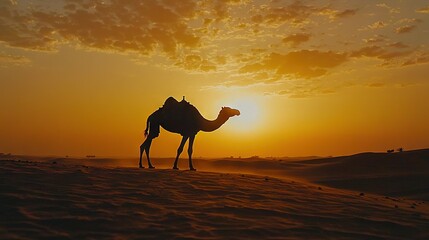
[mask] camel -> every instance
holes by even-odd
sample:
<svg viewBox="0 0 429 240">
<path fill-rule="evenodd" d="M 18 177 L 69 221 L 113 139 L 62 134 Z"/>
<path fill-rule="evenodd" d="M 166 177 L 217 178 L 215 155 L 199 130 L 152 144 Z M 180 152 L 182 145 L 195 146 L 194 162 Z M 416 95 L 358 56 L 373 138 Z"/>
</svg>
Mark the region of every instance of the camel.
<svg viewBox="0 0 429 240">
<path fill-rule="evenodd" d="M 222 107 L 217 118 L 214 120 L 208 120 L 203 117 L 195 107 L 185 100 L 185 96 L 180 103 L 172 97 L 169 97 L 165 102 L 163 106 L 154 112 L 148 117 L 145 132 L 145 140 L 140 147 L 140 154 L 139 167 L 144 168 L 142 164 L 142 156 L 145 151 L 149 168 L 154 168 L 150 160 L 149 151 L 153 139 L 159 136 L 160 126 L 170 132 L 181 134 L 182 139 L 178 149 L 174 164 L 173 169 L 178 169 L 178 159 L 183 150 L 185 143 L 189 140 L 188 148 L 189 164 L 189 169 L 193 171 L 197 170 L 193 166 L 192 161 L 193 145 L 196 135 L 199 131 L 210 132 L 214 131 L 220 127 L 231 117 L 240 115 L 240 111 L 229 107 Z"/>
</svg>

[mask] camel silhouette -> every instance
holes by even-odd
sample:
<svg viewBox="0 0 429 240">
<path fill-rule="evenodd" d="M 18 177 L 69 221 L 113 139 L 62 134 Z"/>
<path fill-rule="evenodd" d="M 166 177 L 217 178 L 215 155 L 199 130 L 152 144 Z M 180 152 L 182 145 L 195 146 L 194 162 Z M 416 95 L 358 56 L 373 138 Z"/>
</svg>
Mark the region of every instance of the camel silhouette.
<svg viewBox="0 0 429 240">
<path fill-rule="evenodd" d="M 155 168 L 151 163 L 149 153 L 151 144 L 153 139 L 159 136 L 160 126 L 162 126 L 165 130 L 182 135 L 182 139 L 178 149 L 174 164 L 173 169 L 178 169 L 178 159 L 183 150 L 184 146 L 189 138 L 188 150 L 189 162 L 189 170 L 196 170 L 193 166 L 192 161 L 193 145 L 196 134 L 200 131 L 211 132 L 217 129 L 221 126 L 231 117 L 240 115 L 240 111 L 229 107 L 222 107 L 217 118 L 214 120 L 208 120 L 203 117 L 195 107 L 185 100 L 185 96 L 180 103 L 174 97 L 169 97 L 165 102 L 163 106 L 154 112 L 148 117 L 145 132 L 145 140 L 140 147 L 140 154 L 139 167 L 144 168 L 142 164 L 142 155 L 145 151 L 149 168 Z"/>
</svg>

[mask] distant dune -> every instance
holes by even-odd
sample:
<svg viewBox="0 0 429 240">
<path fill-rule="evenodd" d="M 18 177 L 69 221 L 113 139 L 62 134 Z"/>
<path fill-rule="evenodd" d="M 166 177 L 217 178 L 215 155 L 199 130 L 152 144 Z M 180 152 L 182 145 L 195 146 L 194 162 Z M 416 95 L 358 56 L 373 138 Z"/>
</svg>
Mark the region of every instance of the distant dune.
<svg viewBox="0 0 429 240">
<path fill-rule="evenodd" d="M 144 169 L 106 166 L 122 160 L 112 159 L 94 159 L 83 161 L 95 165 L 89 166 L 82 164 L 83 159 L 13 157 L 16 159 L 0 161 L 0 203 L 2 216 L 0 220 L 0 239 L 23 239 L 57 238 L 72 239 L 91 238 L 95 239 L 108 238 L 122 239 L 145 238 L 202 238 L 215 239 L 224 238 L 245 239 L 266 238 L 289 239 L 429 239 L 429 204 L 421 200 L 414 200 L 369 193 L 392 192 L 403 194 L 410 183 L 417 185 L 407 196 L 426 197 L 423 191 L 427 186 L 427 181 L 419 182 L 418 176 L 427 179 L 429 149 L 391 154 L 365 153 L 351 156 L 309 160 L 226 159 L 216 160 L 196 160 L 200 168 L 198 172 L 164 169 Z M 261 175 L 204 172 L 203 169 L 226 171 L 256 172 Z M 159 159 L 153 163 L 158 167 L 171 167 L 171 159 Z M 318 185 L 314 182 L 337 187 L 341 189 Z M 355 188 L 360 191 L 345 190 Z"/>
<path fill-rule="evenodd" d="M 245 160 L 235 159 L 225 159 L 214 161 L 209 163 L 212 168 L 219 171 L 246 172 L 284 178 L 296 177 L 302 180 L 338 188 L 369 192 L 394 197 L 404 197 L 429 201 L 429 149 L 423 149 L 419 150 L 393 153 L 361 153 L 356 155 L 315 159 L 309 160 L 287 160 L 281 159 L 269 161 L 265 159 L 249 159 Z"/>
<path fill-rule="evenodd" d="M 296 176 L 301 175 L 310 181 L 338 188 L 342 188 L 360 191 L 365 191 L 395 197 L 404 197 L 414 199 L 418 199 L 429 200 L 429 149 L 423 149 L 414 151 L 391 153 L 363 153 L 350 156 L 304 161 L 300 162 L 304 167 L 298 170 L 294 173 Z"/>
</svg>

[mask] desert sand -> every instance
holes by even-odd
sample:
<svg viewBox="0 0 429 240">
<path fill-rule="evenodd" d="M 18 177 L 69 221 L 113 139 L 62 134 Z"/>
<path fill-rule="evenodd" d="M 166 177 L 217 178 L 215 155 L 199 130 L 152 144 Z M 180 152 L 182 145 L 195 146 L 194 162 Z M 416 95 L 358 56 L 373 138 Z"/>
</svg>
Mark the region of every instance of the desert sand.
<svg viewBox="0 0 429 240">
<path fill-rule="evenodd" d="M 349 156 L 308 160 L 251 158 L 247 159 L 195 159 L 196 172 L 186 170 L 186 160 L 181 160 L 181 170 L 162 169 L 172 167 L 172 159 L 156 159 L 152 161 L 158 169 L 138 169 L 136 159 L 79 159 L 46 157 L 6 156 L 0 162 L 0 204 L 1 208 L 0 239 L 144 239 L 151 238 L 172 239 L 176 238 L 237 239 L 429 239 L 429 204 L 425 202 L 428 198 L 429 160 L 429 149 L 398 153 L 365 153 Z"/>
</svg>

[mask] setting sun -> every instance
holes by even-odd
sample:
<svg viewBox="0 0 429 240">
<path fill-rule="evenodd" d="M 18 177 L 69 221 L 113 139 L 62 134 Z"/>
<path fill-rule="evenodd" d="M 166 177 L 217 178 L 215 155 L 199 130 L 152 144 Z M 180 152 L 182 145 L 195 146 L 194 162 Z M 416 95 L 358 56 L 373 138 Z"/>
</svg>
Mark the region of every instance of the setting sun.
<svg viewBox="0 0 429 240">
<path fill-rule="evenodd" d="M 239 110 L 241 115 L 232 121 L 229 127 L 237 131 L 244 132 L 249 132 L 253 131 L 260 126 L 261 122 L 263 118 L 261 115 L 262 113 L 260 103 L 253 99 L 249 97 L 247 98 L 242 98 L 235 100 L 231 101 L 230 106 Z"/>
</svg>

